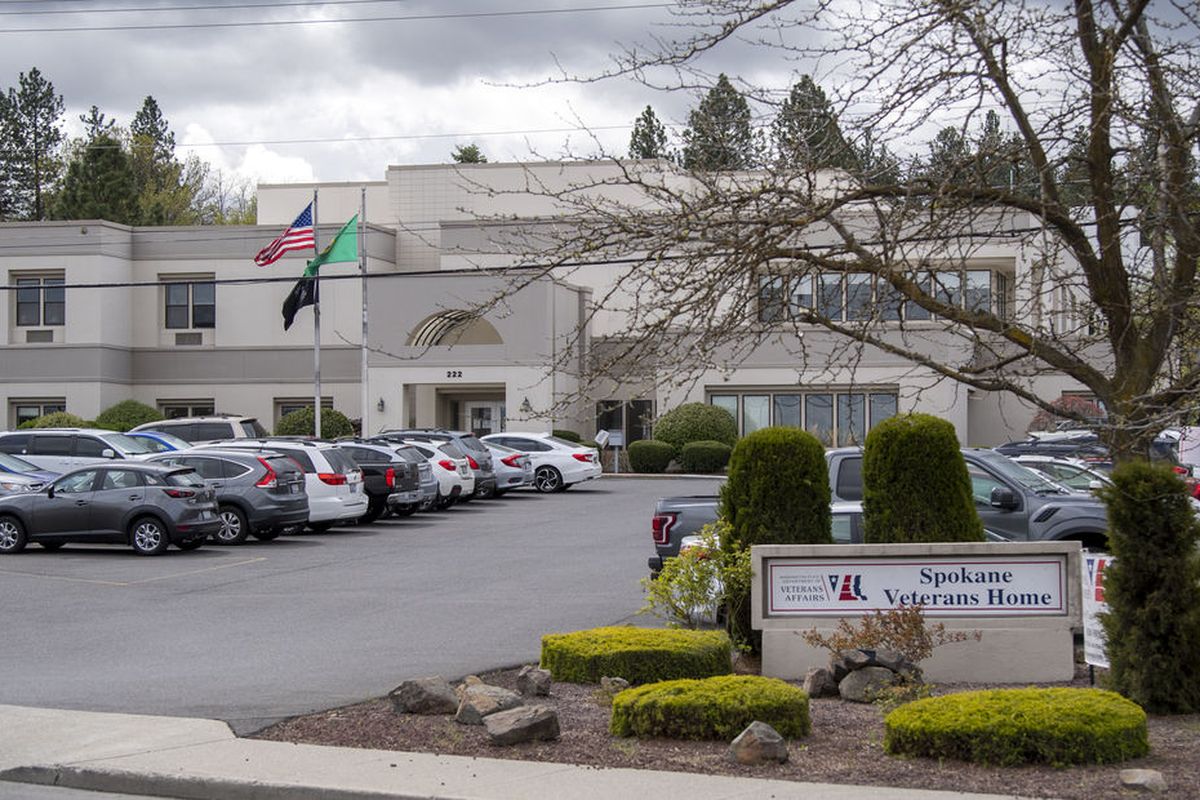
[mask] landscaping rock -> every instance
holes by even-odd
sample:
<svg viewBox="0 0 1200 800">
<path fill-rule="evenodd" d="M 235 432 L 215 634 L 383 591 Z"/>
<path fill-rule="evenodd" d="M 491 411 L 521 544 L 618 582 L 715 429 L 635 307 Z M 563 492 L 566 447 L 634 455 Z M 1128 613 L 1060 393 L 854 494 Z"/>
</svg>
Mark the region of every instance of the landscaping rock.
<svg viewBox="0 0 1200 800">
<path fill-rule="evenodd" d="M 1145 792 L 1159 793 L 1167 791 L 1167 784 L 1161 772 L 1151 769 L 1126 769 L 1120 771 L 1120 779 L 1123 787 Z"/>
<path fill-rule="evenodd" d="M 440 675 L 404 681 L 390 696 L 394 711 L 401 713 L 426 714 L 454 714 L 459 704 L 455 690 L 447 680 Z"/>
<path fill-rule="evenodd" d="M 870 666 L 881 666 L 892 670 L 893 672 L 900 673 L 914 669 L 915 665 L 906 657 L 901 653 L 897 651 L 885 649 L 881 649 L 873 651 Z"/>
<path fill-rule="evenodd" d="M 522 667 L 516 678 L 517 689 L 523 696 L 549 696 L 552 680 L 551 673 L 547 670 L 534 667 L 530 665 Z"/>
<path fill-rule="evenodd" d="M 789 756 L 786 742 L 780 734 L 769 725 L 760 721 L 754 721 L 733 740 L 728 751 L 729 759 L 741 764 L 752 765 L 767 763 L 783 763 L 788 761 Z"/>
<path fill-rule="evenodd" d="M 834 680 L 833 675 L 829 670 L 822 668 L 813 668 L 806 673 L 802 688 L 811 698 L 838 696 L 838 683 Z"/>
<path fill-rule="evenodd" d="M 882 690 L 894 684 L 896 680 L 896 674 L 885 667 L 869 666 L 849 673 L 838 685 L 839 693 L 842 699 L 852 702 L 865 703 L 873 702 Z"/>
<path fill-rule="evenodd" d="M 559 738 L 560 730 L 557 712 L 549 706 L 534 705 L 520 707 L 491 714 L 483 720 L 491 743 L 495 745 L 508 745 L 537 740 L 554 740 Z"/>
<path fill-rule="evenodd" d="M 486 717 L 495 713 L 515 708 L 523 704 L 522 696 L 503 688 L 480 683 L 467 686 L 464 692 L 455 717 L 456 722 L 476 725 L 483 724 Z"/>
<path fill-rule="evenodd" d="M 618 693 L 630 687 L 629 683 L 626 679 L 619 677 L 601 677 L 600 682 L 600 687 L 603 692 L 614 696 Z"/>
</svg>

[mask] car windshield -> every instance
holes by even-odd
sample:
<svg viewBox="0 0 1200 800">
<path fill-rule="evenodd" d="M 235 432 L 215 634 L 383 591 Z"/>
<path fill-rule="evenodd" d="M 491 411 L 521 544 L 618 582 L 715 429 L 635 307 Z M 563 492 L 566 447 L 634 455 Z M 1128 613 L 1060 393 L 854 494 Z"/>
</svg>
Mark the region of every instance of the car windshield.
<svg viewBox="0 0 1200 800">
<path fill-rule="evenodd" d="M 0 469 L 13 472 L 30 472 L 39 471 L 40 468 L 33 464 L 18 457 L 6 453 L 0 452 Z"/>
<path fill-rule="evenodd" d="M 173 472 L 166 476 L 167 483 L 178 486 L 201 487 L 205 485 L 203 480 L 198 473 L 189 468 L 189 469 Z"/>
<path fill-rule="evenodd" d="M 345 474 L 355 472 L 360 469 L 349 456 L 336 447 L 332 448 L 322 449 L 321 452 L 326 458 L 337 472 Z"/>
<path fill-rule="evenodd" d="M 161 452 L 169 449 L 176 450 L 188 449 L 192 446 L 189 442 L 171 433 L 156 431 L 154 438 L 143 436 L 130 436 L 153 448 L 157 448 L 155 452 Z"/>
<path fill-rule="evenodd" d="M 121 453 L 137 455 L 158 452 L 144 440 L 117 433 L 102 434 L 99 438 Z"/>
<path fill-rule="evenodd" d="M 463 448 L 475 451 L 485 453 L 487 452 L 487 448 L 478 438 L 473 435 L 456 436 L 456 441 L 462 444 Z"/>
<path fill-rule="evenodd" d="M 462 449 L 455 443 L 448 440 L 437 447 L 442 452 L 454 458 L 465 458 L 466 456 Z"/>
<path fill-rule="evenodd" d="M 1038 493 L 1060 493 L 1068 491 L 1060 485 L 1050 480 L 1041 473 L 1003 457 L 986 459 L 988 467 L 1025 488 Z"/>
</svg>

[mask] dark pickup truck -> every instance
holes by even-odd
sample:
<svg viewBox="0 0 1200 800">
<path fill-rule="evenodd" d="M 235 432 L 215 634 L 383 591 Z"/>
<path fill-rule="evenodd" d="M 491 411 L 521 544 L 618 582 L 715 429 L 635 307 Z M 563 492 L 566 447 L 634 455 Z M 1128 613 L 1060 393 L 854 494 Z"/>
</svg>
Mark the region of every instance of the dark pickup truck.
<svg viewBox="0 0 1200 800">
<path fill-rule="evenodd" d="M 390 507 L 416 505 L 422 500 L 419 466 L 403 458 L 391 448 L 374 443 L 339 441 L 337 446 L 350 457 L 363 473 L 364 491 L 368 500 L 368 512 L 358 521 L 369 524 L 377 519 Z"/>
<path fill-rule="evenodd" d="M 962 449 L 971 482 L 975 506 L 991 541 L 1029 541 L 1078 540 L 1088 549 L 1102 549 L 1106 542 L 1106 508 L 1093 496 L 1073 493 L 992 450 L 977 448 Z M 648 563 L 652 576 L 662 569 L 663 560 L 678 555 L 681 540 L 686 536 L 697 534 L 704 525 L 717 519 L 717 496 L 681 496 L 662 498 L 657 502 L 651 528 L 655 552 Z M 834 539 L 839 542 L 861 542 L 862 448 L 841 448 L 827 451 L 826 459 L 829 470 L 834 516 Z"/>
</svg>

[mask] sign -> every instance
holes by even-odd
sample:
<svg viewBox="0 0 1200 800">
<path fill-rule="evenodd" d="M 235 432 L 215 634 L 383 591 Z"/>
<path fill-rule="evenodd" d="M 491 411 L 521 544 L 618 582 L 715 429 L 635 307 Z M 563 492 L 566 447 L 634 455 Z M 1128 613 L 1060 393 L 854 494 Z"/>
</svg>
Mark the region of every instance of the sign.
<svg viewBox="0 0 1200 800">
<path fill-rule="evenodd" d="M 1081 559 L 1082 569 L 1082 614 L 1085 662 L 1090 665 L 1108 668 L 1109 664 L 1106 649 L 1106 635 L 1098 615 L 1107 612 L 1108 608 L 1105 598 L 1104 581 L 1104 572 L 1115 560 L 1107 554 L 1086 552 Z"/>
<path fill-rule="evenodd" d="M 594 440 L 600 449 L 607 447 L 610 437 L 610 433 L 605 430 L 598 430 L 595 435 Z"/>
<path fill-rule="evenodd" d="M 1033 615 L 1064 616 L 1068 614 L 1066 556 L 1048 555 L 981 557 L 894 557 L 870 559 L 769 558 L 764 561 L 767 584 L 766 617 L 793 616 L 851 616 L 921 604 L 927 616 L 973 616 Z"/>
</svg>

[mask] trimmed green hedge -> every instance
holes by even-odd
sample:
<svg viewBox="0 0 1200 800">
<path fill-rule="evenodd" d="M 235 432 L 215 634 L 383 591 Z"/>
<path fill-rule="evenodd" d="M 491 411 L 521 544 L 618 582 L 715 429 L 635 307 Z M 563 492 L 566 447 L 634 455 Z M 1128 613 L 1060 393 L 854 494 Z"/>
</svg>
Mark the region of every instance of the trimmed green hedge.
<svg viewBox="0 0 1200 800">
<path fill-rule="evenodd" d="M 683 471 L 690 473 L 711 473 L 721 471 L 729 461 L 732 451 L 730 446 L 721 442 L 713 441 L 696 441 L 685 444 L 680 450 L 678 459 Z"/>
<path fill-rule="evenodd" d="M 552 435 L 565 440 L 573 442 L 578 444 L 582 442 L 582 436 L 578 433 L 572 430 L 564 429 L 552 429 Z"/>
<path fill-rule="evenodd" d="M 663 473 L 670 463 L 674 453 L 674 448 L 668 443 L 652 439 L 647 440 L 641 440 L 630 443 L 627 449 L 630 467 L 634 472 L 643 473 Z"/>
<path fill-rule="evenodd" d="M 966 692 L 919 700 L 897 708 L 886 717 L 884 747 L 888 754 L 956 759 L 990 765 L 1112 763 L 1143 756 L 1149 752 L 1146 715 L 1140 707 L 1113 692 L 1094 689 L 1054 688 L 1026 688 Z"/>
<path fill-rule="evenodd" d="M 542 637 L 541 666 L 551 672 L 554 680 L 575 683 L 598 683 L 601 677 L 621 677 L 635 684 L 682 678 L 697 678 L 731 673 L 732 644 L 724 632 L 637 628 L 629 626 L 610 626 L 560 634 L 549 634 Z"/>
<path fill-rule="evenodd" d="M 77 428 L 86 428 L 95 427 L 94 423 L 68 412 L 54 412 L 27 421 L 18 426 L 19 429 L 72 427 Z"/>
<path fill-rule="evenodd" d="M 770 725 L 785 738 L 803 737 L 810 732 L 809 697 L 804 691 L 778 679 L 744 675 L 729 675 L 696 680 L 684 679 L 651 684 L 622 691 L 614 697 L 609 731 L 615 736 L 660 737 L 695 740 L 732 740 L 754 721 L 758 720 Z"/>
<path fill-rule="evenodd" d="M 676 454 L 689 442 L 702 441 L 720 441 L 732 447 L 736 444 L 738 437 L 737 423 L 733 416 L 725 409 L 704 403 L 685 403 L 667 412 L 655 422 L 653 430 L 655 439 L 666 442 L 672 446 Z"/>
<path fill-rule="evenodd" d="M 97 417 L 95 422 L 97 427 L 124 432 L 145 423 L 160 421 L 165 418 L 157 409 L 134 400 L 130 399 L 118 403 L 101 412 Z"/>
<path fill-rule="evenodd" d="M 274 434 L 282 436 L 313 436 L 315 422 L 314 413 L 311 406 L 292 412 L 282 417 L 276 426 Z M 330 408 L 322 408 L 321 417 L 321 438 L 332 439 L 354 435 L 354 428 L 349 419 L 342 413 Z"/>
</svg>

